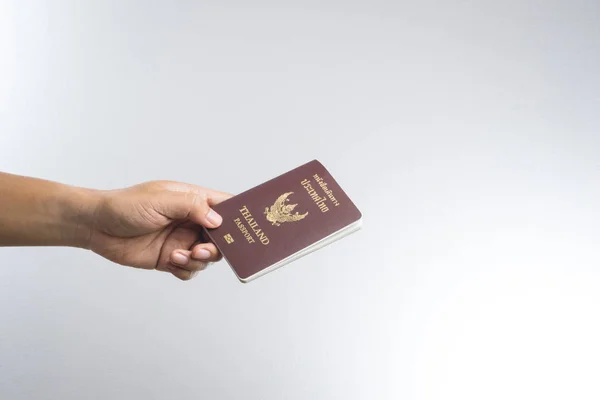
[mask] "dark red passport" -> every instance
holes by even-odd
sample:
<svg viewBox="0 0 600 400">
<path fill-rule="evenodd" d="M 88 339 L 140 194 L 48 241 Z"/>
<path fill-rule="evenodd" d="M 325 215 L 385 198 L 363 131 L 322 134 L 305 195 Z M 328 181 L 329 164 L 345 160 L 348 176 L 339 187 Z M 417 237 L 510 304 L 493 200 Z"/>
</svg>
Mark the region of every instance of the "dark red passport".
<svg viewBox="0 0 600 400">
<path fill-rule="evenodd" d="M 360 229 L 362 217 L 361 213 L 327 170 L 319 161 L 314 160 L 212 207 L 223 217 L 223 224 L 215 229 L 205 229 L 206 234 L 217 247 L 240 281 L 247 282 L 276 269 Z"/>
</svg>

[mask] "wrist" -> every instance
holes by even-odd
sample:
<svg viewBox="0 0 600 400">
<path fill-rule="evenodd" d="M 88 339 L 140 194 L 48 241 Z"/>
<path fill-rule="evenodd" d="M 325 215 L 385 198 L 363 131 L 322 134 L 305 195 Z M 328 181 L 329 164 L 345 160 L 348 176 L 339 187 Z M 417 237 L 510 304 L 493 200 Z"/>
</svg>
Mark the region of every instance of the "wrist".
<svg viewBox="0 0 600 400">
<path fill-rule="evenodd" d="M 62 238 L 64 245 L 74 247 L 89 249 L 95 225 L 96 214 L 102 195 L 101 191 L 83 188 L 73 187 L 67 187 L 61 201 L 61 214 L 59 218 L 61 226 Z"/>
</svg>

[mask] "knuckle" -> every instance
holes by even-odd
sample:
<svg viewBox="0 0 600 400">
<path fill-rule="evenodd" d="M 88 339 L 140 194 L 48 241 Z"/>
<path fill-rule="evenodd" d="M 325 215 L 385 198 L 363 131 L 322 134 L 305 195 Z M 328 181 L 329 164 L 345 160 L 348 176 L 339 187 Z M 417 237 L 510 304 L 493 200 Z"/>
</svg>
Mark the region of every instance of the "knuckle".
<svg viewBox="0 0 600 400">
<path fill-rule="evenodd" d="M 178 275 L 178 278 L 183 281 L 187 281 L 191 279 L 191 273 L 182 273 Z"/>
<path fill-rule="evenodd" d="M 208 210 L 208 203 L 206 199 L 205 195 L 193 193 L 189 193 L 188 196 L 192 196 L 190 202 L 191 205 L 190 214 L 195 216 L 200 217 L 204 216 Z"/>
<path fill-rule="evenodd" d="M 191 273 L 196 273 L 205 269 L 207 263 L 203 261 L 199 261 L 194 263 Z"/>
</svg>

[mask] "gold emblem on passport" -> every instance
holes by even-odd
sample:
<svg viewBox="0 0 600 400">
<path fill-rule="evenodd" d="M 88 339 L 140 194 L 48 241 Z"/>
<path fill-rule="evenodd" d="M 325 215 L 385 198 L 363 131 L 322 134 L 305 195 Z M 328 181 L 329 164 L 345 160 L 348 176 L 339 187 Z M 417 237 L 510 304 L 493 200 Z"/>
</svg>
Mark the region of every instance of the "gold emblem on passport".
<svg viewBox="0 0 600 400">
<path fill-rule="evenodd" d="M 224 237 L 225 240 L 227 244 L 230 244 L 234 242 L 234 240 L 231 234 L 226 234 Z"/>
<path fill-rule="evenodd" d="M 281 195 L 270 208 L 268 206 L 265 210 L 266 219 L 274 225 L 278 226 L 282 223 L 287 222 L 295 222 L 301 220 L 307 216 L 308 212 L 300 215 L 297 211 L 294 215 L 292 212 L 298 204 L 286 204 L 286 202 L 289 201 L 288 197 L 294 192 L 289 192 Z"/>
</svg>

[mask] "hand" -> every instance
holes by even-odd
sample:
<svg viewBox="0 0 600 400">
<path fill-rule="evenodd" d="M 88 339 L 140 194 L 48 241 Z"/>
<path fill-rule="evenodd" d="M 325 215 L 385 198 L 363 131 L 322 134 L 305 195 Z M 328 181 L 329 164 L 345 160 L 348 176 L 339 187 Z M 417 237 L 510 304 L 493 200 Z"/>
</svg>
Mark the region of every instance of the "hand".
<svg viewBox="0 0 600 400">
<path fill-rule="evenodd" d="M 213 190 L 182 183 L 166 181 L 154 181 L 119 190 L 102 192 L 95 206 L 89 245 L 91 250 L 113 262 L 132 267 L 170 272 L 179 279 L 188 280 L 207 267 L 208 263 L 220 260 L 221 256 L 214 244 L 204 241 L 201 226 L 213 228 L 221 224 L 223 218 L 210 208 L 231 197 L 231 195 Z"/>
</svg>

